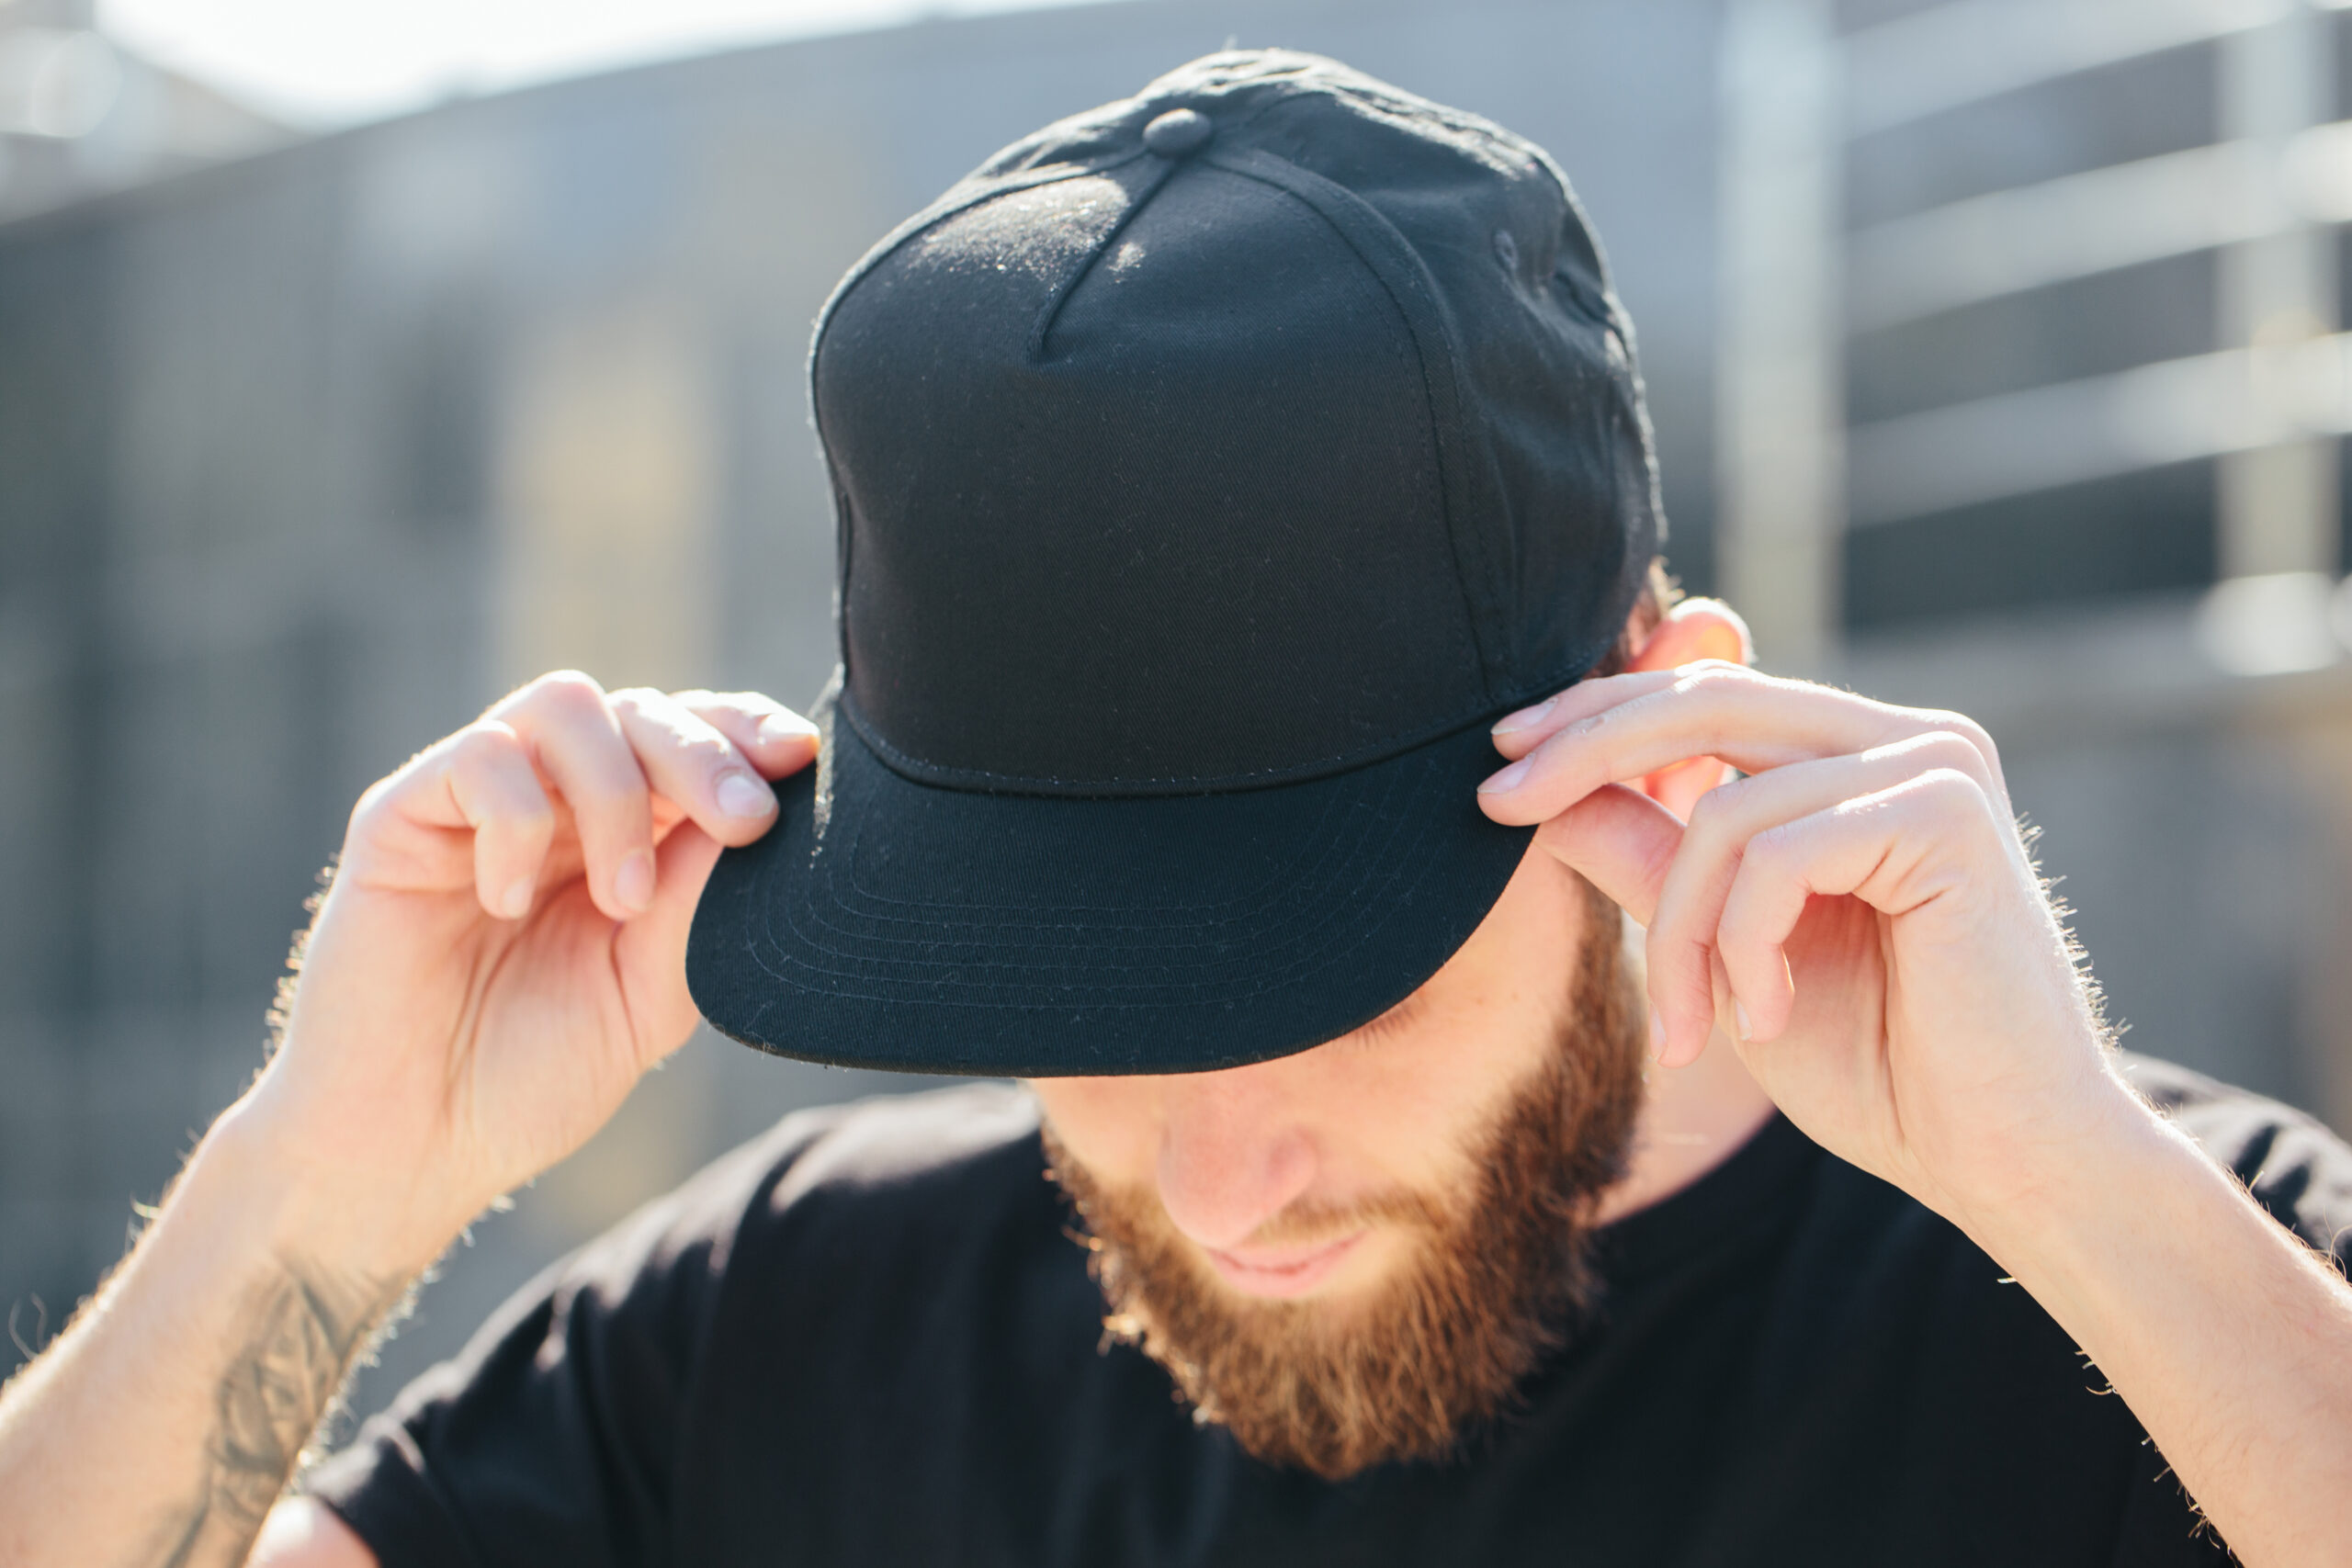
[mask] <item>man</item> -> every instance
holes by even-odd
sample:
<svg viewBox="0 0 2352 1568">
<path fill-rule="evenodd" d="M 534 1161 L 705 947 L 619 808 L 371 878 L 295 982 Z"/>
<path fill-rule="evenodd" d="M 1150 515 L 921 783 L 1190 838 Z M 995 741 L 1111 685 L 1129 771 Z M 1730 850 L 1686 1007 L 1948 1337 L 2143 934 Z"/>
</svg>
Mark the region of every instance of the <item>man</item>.
<svg viewBox="0 0 2352 1568">
<path fill-rule="evenodd" d="M 533 682 L 366 794 L 306 946 L 269 1066 L 210 1132 L 128 1263 L 0 1407 L 0 1558 L 11 1563 L 1291 1562 L 2335 1562 L 2352 1473 L 2352 1291 L 2312 1251 L 2352 1224 L 2352 1154 L 2294 1114 L 2156 1066 L 2123 1066 L 2016 829 L 1994 748 L 1973 723 L 1747 672 L 1736 618 L 1668 592 L 1630 333 L 1563 178 L 1526 142 L 1308 56 L 1227 53 L 1012 148 L 878 246 L 826 308 L 811 379 L 841 513 L 843 678 L 812 726 L 760 697 L 605 692 L 578 675 Z M 696 1007 L 735 1036 L 813 1059 L 1031 1078 L 792 1119 L 543 1278 L 281 1503 L 300 1450 L 369 1332 L 475 1212 L 581 1144 L 694 1022 Z"/>
</svg>

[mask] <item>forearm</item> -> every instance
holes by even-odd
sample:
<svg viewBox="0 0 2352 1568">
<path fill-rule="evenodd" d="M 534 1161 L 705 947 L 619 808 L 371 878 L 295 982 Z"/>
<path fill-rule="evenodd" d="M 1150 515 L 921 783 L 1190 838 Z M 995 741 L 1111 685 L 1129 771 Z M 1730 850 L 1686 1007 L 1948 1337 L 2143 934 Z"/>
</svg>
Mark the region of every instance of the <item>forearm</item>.
<svg viewBox="0 0 2352 1568">
<path fill-rule="evenodd" d="M 334 1237 L 315 1184 L 273 1168 L 255 1138 L 240 1135 L 232 1117 L 209 1135 L 135 1252 L 64 1335 L 0 1394 L 0 1562 L 14 1568 L 240 1564 L 365 1339 L 401 1293 L 409 1272 L 363 1263 L 346 1237 Z"/>
<path fill-rule="evenodd" d="M 2343 1561 L 2341 1499 L 2352 1494 L 2352 1288 L 2257 1207 L 2233 1179 L 2209 1161 L 2183 1134 L 2135 1103 L 2119 1107 L 2102 1136 L 2086 1140 L 2034 1201 L 1969 1224 L 1972 1234 L 2068 1331 L 2134 1412 L 2192 1497 L 2248 1568 Z"/>
</svg>

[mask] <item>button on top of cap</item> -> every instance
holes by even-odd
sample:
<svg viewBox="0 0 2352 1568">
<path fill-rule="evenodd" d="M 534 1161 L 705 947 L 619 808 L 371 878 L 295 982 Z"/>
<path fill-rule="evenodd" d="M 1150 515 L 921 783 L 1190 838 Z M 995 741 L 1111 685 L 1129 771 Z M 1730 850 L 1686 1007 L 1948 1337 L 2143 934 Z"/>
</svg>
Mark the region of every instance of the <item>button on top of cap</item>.
<svg viewBox="0 0 2352 1568">
<path fill-rule="evenodd" d="M 1210 139 L 1214 132 L 1214 124 L 1205 115 L 1190 108 L 1176 108 L 1156 117 L 1144 128 L 1143 138 L 1146 147 L 1153 152 L 1170 159 L 1182 157 L 1197 150 Z"/>
</svg>

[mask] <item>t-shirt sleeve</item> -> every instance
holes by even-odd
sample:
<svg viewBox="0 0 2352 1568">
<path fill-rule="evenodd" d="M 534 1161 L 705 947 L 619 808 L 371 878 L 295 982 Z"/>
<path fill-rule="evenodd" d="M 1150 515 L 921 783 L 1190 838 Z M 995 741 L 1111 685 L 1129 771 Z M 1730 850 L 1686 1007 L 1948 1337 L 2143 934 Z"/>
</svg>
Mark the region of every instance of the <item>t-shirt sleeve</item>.
<svg viewBox="0 0 2352 1568">
<path fill-rule="evenodd" d="M 2260 1206 L 2344 1273 L 2352 1278 L 2352 1146 L 2314 1118 L 2273 1100 L 2153 1059 L 2127 1056 L 2124 1073 L 2136 1088 L 2245 1185 Z"/>
<path fill-rule="evenodd" d="M 372 1549 L 383 1568 L 518 1568 L 542 1563 L 581 1568 L 625 1568 L 665 1560 L 673 1460 L 730 1252 L 747 1213 L 824 1124 L 818 1116 L 795 1117 L 543 1273 L 492 1316 L 458 1358 L 422 1375 L 342 1450 L 304 1475 L 300 1489 L 329 1505 Z"/>
</svg>

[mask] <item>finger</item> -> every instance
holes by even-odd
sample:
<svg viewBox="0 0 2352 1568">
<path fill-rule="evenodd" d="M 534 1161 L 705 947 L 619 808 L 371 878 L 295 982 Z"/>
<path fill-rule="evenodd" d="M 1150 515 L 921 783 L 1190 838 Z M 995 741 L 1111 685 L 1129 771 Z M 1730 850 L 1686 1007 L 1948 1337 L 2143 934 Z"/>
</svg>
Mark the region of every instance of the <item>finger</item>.
<svg viewBox="0 0 2352 1568">
<path fill-rule="evenodd" d="M 512 877 L 529 868 L 527 846 L 511 840 L 502 842 L 492 818 L 509 813 L 524 823 L 547 803 L 535 774 L 526 792 L 502 775 L 495 759 L 481 754 L 501 738 L 512 744 L 512 731 L 488 719 L 435 742 L 368 788 L 355 804 L 336 869 L 338 885 L 366 884 L 405 892 L 446 893 L 475 886 L 485 908 L 497 915 Z M 452 790 L 452 770 L 462 759 L 471 789 L 464 798 Z M 477 830 L 491 825 L 490 863 L 477 862 Z M 527 754 L 517 757 L 529 773 Z"/>
<path fill-rule="evenodd" d="M 520 919 L 528 913 L 555 829 L 556 813 L 532 765 L 527 750 L 510 725 L 487 717 L 453 737 L 438 775 L 451 812 L 473 831 L 473 870 L 477 896 L 486 912 L 504 920 Z"/>
<path fill-rule="evenodd" d="M 746 844 L 763 833 L 776 813 L 775 797 L 753 764 L 734 741 L 673 698 L 650 689 L 633 689 L 614 694 L 609 704 L 645 775 L 661 796 L 674 804 L 707 834 L 722 844 Z"/>
<path fill-rule="evenodd" d="M 1725 899 L 1714 942 L 1735 994 L 1745 1006 L 1749 1039 L 1769 1043 L 1785 1028 L 1796 998 L 1787 978 L 1786 946 L 1812 897 L 1850 896 L 1891 917 L 1907 915 L 1966 885 L 1968 868 L 2003 864 L 1995 807 L 1973 777 L 1956 770 L 1938 769 L 1768 829 L 1751 840 Z"/>
<path fill-rule="evenodd" d="M 1491 730 L 1498 752 L 1516 761 L 1562 728 L 1642 695 L 1669 687 L 1690 667 L 1583 679 L 1554 696 L 1500 719 Z"/>
<path fill-rule="evenodd" d="M 1984 760 L 1964 739 L 1947 731 L 1935 731 L 1861 753 L 1797 763 L 1721 785 L 1700 798 L 1664 883 L 1647 934 L 1647 983 L 1661 1025 L 1660 1060 L 1673 1066 L 1697 1057 L 1719 1016 L 1717 978 L 1713 959 L 1724 907 L 1751 840 L 1774 827 L 1897 785 L 1938 768 L 1960 772 L 1984 787 Z M 1770 991 L 1784 1006 L 1789 981 L 1784 968 L 1768 967 L 1731 988 L 1752 1020 Z"/>
<path fill-rule="evenodd" d="M 1643 671 L 1620 676 L 1589 679 L 1550 699 L 1503 719 L 1493 730 L 1495 747 L 1508 761 L 1521 758 L 1562 728 L 1583 720 L 1637 696 L 1669 687 L 1693 666 L 1675 670 Z M 1645 776 L 1641 782 L 1644 791 L 1658 799 L 1683 792 L 1671 783 L 1679 773 L 1703 768 L 1711 770 L 1702 785 L 1708 788 L 1719 781 L 1723 765 L 1719 759 L 1695 756 Z"/>
<path fill-rule="evenodd" d="M 492 715 L 512 726 L 570 807 L 580 844 L 589 892 L 598 908 L 614 919 L 628 919 L 644 911 L 653 900 L 657 880 L 652 832 L 652 809 L 647 780 L 600 686 L 585 675 L 568 672 L 540 678 L 492 708 Z"/>
<path fill-rule="evenodd" d="M 1829 688 L 1757 674 L 1736 666 L 1712 662 L 1679 671 L 1676 682 L 1568 725 L 1481 785 L 1481 807 L 1496 820 L 1521 824 L 1544 820 L 1604 784 L 1638 779 L 1694 757 L 1715 756 L 1751 774 L 1826 756 L 1856 752 L 1935 730 L 1949 730 L 1980 750 L 1991 777 L 1999 778 L 1997 758 L 1982 728 L 1959 715 L 1894 707 Z"/>
<path fill-rule="evenodd" d="M 720 844 L 690 821 L 668 836 L 659 848 L 659 887 L 650 908 L 621 931 L 616 946 L 624 983 L 631 988 L 632 1011 L 648 1021 L 643 1036 L 650 1054 L 639 1065 L 644 1069 L 676 1049 L 691 1033 L 697 1013 L 684 981 L 685 952 L 695 908 L 720 851 Z"/>
<path fill-rule="evenodd" d="M 1535 845 L 1583 876 L 1641 924 L 1649 922 L 1684 831 L 1682 822 L 1648 797 L 1619 784 L 1603 788 L 1543 825 L 1535 834 Z"/>
<path fill-rule="evenodd" d="M 756 692 L 718 694 L 697 690 L 675 694 L 678 704 L 729 739 L 751 761 L 764 778 L 775 779 L 795 773 L 813 761 L 819 745 L 819 729 L 809 719 Z"/>
</svg>

